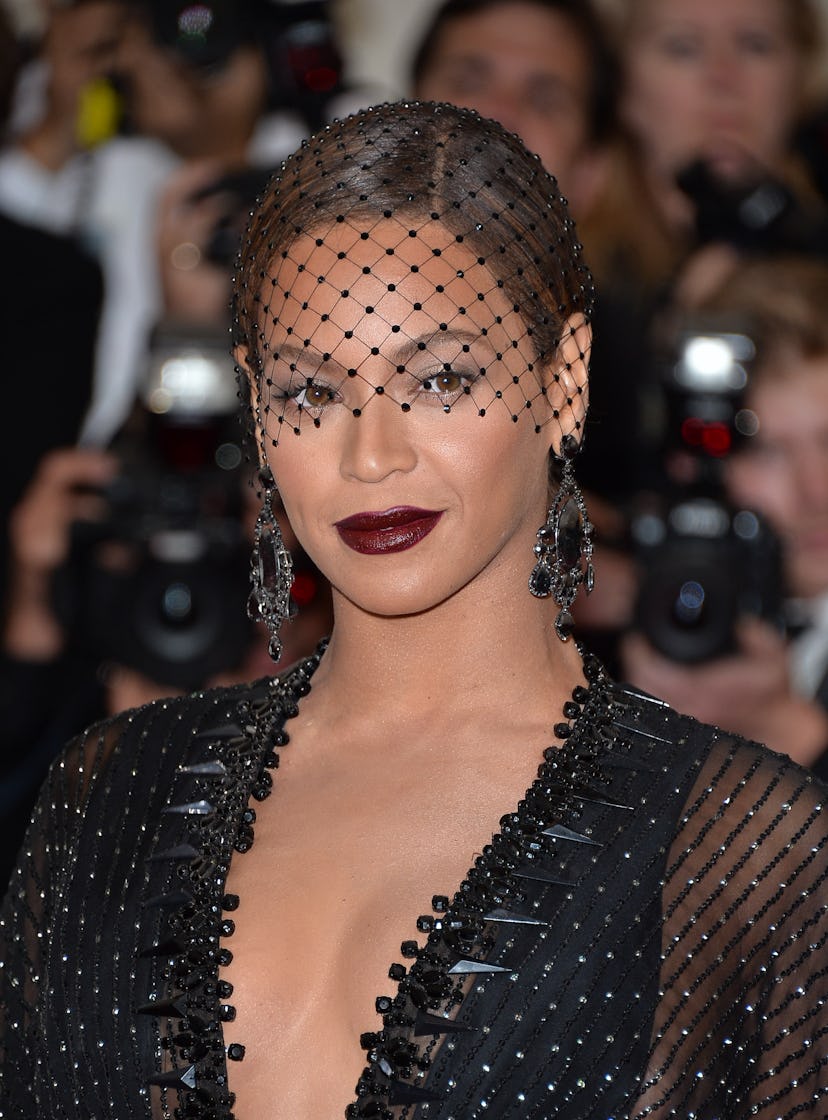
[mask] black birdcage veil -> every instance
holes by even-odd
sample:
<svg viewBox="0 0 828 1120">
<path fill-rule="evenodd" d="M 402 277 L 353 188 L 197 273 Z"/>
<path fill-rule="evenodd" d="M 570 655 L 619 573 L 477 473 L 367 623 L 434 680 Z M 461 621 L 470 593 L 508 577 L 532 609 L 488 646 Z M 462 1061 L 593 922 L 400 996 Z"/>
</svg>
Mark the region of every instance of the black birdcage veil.
<svg viewBox="0 0 828 1120">
<path fill-rule="evenodd" d="M 428 103 L 400 103 L 372 108 L 322 130 L 286 161 L 252 217 L 241 251 L 235 299 L 236 339 L 245 373 L 252 378 L 255 428 L 263 455 L 281 439 L 321 427 L 335 417 L 360 416 L 376 397 L 384 397 L 405 413 L 428 408 L 447 415 L 461 408 L 484 418 L 499 409 L 516 423 L 525 417 L 539 432 L 556 420 L 560 430 L 551 442 L 580 426 L 580 410 L 571 410 L 572 397 L 583 385 L 566 377 L 558 345 L 575 323 L 589 318 L 593 286 L 557 183 L 515 137 L 471 111 Z"/>
</svg>

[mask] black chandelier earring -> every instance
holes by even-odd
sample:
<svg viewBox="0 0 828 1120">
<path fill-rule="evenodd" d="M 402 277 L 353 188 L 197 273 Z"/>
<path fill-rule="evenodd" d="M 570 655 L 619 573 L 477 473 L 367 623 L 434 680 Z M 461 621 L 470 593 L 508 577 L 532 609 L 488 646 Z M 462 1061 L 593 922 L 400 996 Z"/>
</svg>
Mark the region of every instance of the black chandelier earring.
<svg viewBox="0 0 828 1120">
<path fill-rule="evenodd" d="M 251 620 L 264 622 L 270 634 L 268 650 L 271 658 L 277 663 L 282 654 L 281 625 L 292 614 L 290 593 L 293 580 L 293 566 L 290 554 L 284 544 L 279 524 L 274 512 L 275 482 L 269 469 L 265 468 L 259 473 L 263 491 L 263 504 L 258 516 L 254 532 L 254 546 L 251 558 L 251 590 L 247 605 L 248 616 Z"/>
<path fill-rule="evenodd" d="M 556 632 L 562 641 L 568 640 L 575 624 L 570 610 L 582 583 L 588 595 L 594 586 L 594 573 L 592 563 L 592 531 L 583 496 L 574 478 L 574 460 L 580 445 L 571 434 L 562 436 L 560 454 L 563 465 L 560 486 L 548 511 L 546 523 L 537 531 L 537 542 L 534 547 L 536 562 L 529 578 L 529 591 L 540 599 L 552 596 L 560 607 L 555 623 Z"/>
</svg>

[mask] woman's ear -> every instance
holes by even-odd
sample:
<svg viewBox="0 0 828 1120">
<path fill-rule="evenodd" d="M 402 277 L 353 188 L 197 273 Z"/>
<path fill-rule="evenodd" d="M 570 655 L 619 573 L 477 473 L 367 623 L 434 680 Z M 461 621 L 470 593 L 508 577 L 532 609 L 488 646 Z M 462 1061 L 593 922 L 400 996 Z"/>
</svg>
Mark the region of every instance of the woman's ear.
<svg viewBox="0 0 828 1120">
<path fill-rule="evenodd" d="M 547 390 L 551 406 L 557 410 L 559 415 L 559 424 L 550 425 L 551 447 L 555 455 L 559 454 L 561 436 L 568 434 L 573 435 L 579 443 L 582 439 L 584 422 L 587 414 L 589 365 L 592 337 L 591 325 L 582 313 L 578 312 L 568 318 L 564 324 L 556 360 L 549 368 Z"/>
<path fill-rule="evenodd" d="M 232 352 L 235 365 L 240 374 L 245 375 L 251 385 L 254 383 L 254 364 L 250 361 L 249 352 L 247 346 L 241 343 L 237 343 L 233 348 Z"/>
<path fill-rule="evenodd" d="M 241 393 L 245 392 L 245 379 L 249 411 L 249 425 L 258 450 L 259 464 L 260 469 L 266 466 L 263 454 L 263 436 L 260 403 L 260 380 L 257 374 L 257 368 L 255 362 L 251 361 L 247 347 L 243 345 L 236 345 L 233 349 L 233 356 L 236 368 Z"/>
</svg>

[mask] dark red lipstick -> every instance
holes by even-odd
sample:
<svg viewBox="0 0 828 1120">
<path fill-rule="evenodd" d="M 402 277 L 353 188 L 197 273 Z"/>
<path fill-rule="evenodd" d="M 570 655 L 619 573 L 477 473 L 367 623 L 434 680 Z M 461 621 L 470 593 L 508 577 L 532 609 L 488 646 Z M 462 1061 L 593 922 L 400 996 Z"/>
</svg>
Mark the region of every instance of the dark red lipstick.
<svg viewBox="0 0 828 1120">
<path fill-rule="evenodd" d="M 400 552 L 413 547 L 426 537 L 434 528 L 442 515 L 442 511 L 425 510 L 415 507 L 401 506 L 378 512 L 361 512 L 336 522 L 335 526 L 345 544 L 355 551 L 364 554 L 378 554 Z"/>
</svg>

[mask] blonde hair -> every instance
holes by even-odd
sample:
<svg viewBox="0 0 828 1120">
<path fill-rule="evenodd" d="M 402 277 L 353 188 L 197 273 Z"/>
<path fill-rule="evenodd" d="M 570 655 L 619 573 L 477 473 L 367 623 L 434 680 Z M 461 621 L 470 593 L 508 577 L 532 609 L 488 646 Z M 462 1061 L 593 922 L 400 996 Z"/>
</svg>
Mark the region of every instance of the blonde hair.
<svg viewBox="0 0 828 1120">
<path fill-rule="evenodd" d="M 777 0 L 786 22 L 788 37 L 799 58 L 799 76 L 803 110 L 813 106 L 817 98 L 824 93 L 826 84 L 823 54 L 825 34 L 825 18 L 814 0 Z M 604 7 L 616 48 L 622 57 L 630 47 L 640 26 L 645 22 L 648 8 L 659 0 L 605 0 Z"/>
<path fill-rule="evenodd" d="M 620 274 L 634 276 L 651 294 L 669 281 L 693 245 L 692 230 L 682 232 L 672 228 L 648 198 L 649 189 L 634 136 L 623 133 L 611 151 L 607 185 L 591 211 L 580 220 L 579 226 L 600 291 L 602 281 L 611 282 Z M 825 24 L 814 0 L 777 0 L 786 18 L 789 38 L 798 56 L 798 100 L 794 107 L 794 121 L 805 119 L 810 111 L 819 106 L 828 86 L 828 77 L 822 53 Z M 636 31 L 646 16 L 648 7 L 659 0 L 603 0 L 602 6 L 618 53 L 621 59 L 632 47 Z M 822 205 L 805 160 L 791 150 L 775 170 L 799 197 Z"/>
</svg>

